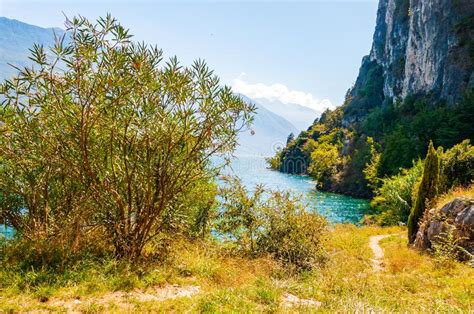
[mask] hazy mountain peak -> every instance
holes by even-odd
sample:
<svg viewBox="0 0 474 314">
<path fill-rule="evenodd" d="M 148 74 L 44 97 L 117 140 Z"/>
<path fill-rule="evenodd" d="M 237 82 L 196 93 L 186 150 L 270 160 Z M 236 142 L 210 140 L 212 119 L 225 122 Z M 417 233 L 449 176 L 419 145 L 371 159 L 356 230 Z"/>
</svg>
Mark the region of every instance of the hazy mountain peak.
<svg viewBox="0 0 474 314">
<path fill-rule="evenodd" d="M 17 20 L 0 17 L 0 79 L 4 79 L 10 77 L 15 74 L 16 70 L 8 64 L 10 64 L 21 67 L 28 65 L 30 62 L 28 58 L 30 54 L 29 50 L 35 43 L 44 45 L 46 47 L 50 46 L 54 44 L 54 34 L 61 35 L 64 31 L 59 28 L 44 28 L 21 22 Z"/>
<path fill-rule="evenodd" d="M 321 113 L 322 113 L 308 107 L 297 104 L 288 103 L 284 103 L 278 100 L 272 100 L 260 98 L 255 101 L 257 101 L 267 109 L 276 114 L 284 117 L 295 126 L 298 131 L 302 131 L 312 124 L 316 118 L 320 117 Z"/>
<path fill-rule="evenodd" d="M 265 107 L 261 103 L 242 94 L 239 94 L 244 101 L 252 103 L 256 105 L 256 114 L 254 118 L 254 122 L 251 129 L 241 134 L 239 142 L 240 145 L 237 151 L 237 154 L 244 155 L 262 155 L 269 156 L 274 154 L 277 149 L 285 146 L 287 137 L 291 133 L 298 134 L 299 130 L 290 122 L 286 119 Z"/>
</svg>

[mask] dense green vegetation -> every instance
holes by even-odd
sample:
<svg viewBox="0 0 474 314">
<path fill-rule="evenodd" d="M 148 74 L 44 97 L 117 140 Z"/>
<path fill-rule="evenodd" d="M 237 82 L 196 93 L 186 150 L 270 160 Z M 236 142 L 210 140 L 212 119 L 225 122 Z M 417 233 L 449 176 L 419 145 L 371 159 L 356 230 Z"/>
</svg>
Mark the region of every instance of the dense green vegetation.
<svg viewBox="0 0 474 314">
<path fill-rule="evenodd" d="M 268 160 L 271 167 L 283 172 L 311 175 L 316 181 L 319 189 L 372 198 L 370 210 L 364 220 L 365 223 L 376 223 L 382 225 L 395 225 L 401 223 L 408 223 L 411 242 L 413 241 L 421 218 L 430 201 L 437 196 L 459 186 L 467 187 L 474 182 L 474 149 L 470 143 L 474 138 L 474 91 L 467 91 L 462 99 L 455 105 L 450 107 L 432 97 L 424 96 L 410 96 L 402 101 L 382 102 L 377 93 L 367 93 L 360 88 L 348 92 L 345 105 L 332 111 L 326 111 L 309 129 L 290 141 L 284 149 Z M 370 74 L 376 69 L 370 69 L 362 76 L 367 88 L 380 83 L 380 76 Z M 439 162 L 431 161 L 434 150 L 433 146 L 438 147 Z M 431 154 L 424 162 L 425 172 L 421 159 L 426 156 L 429 142 Z M 439 164 L 439 181 L 435 172 L 434 164 Z M 445 153 L 442 148 L 449 148 Z"/>
<path fill-rule="evenodd" d="M 369 114 L 360 127 L 360 132 L 373 137 L 383 145 L 383 152 L 379 172 L 379 176 L 398 174 L 399 168 L 408 168 L 415 159 L 425 156 L 429 141 L 432 140 L 435 146 L 441 146 L 448 149 L 466 139 L 474 140 L 474 127 L 471 122 L 474 117 L 474 91 L 466 92 L 463 99 L 453 107 L 449 107 L 438 101 L 432 100 L 426 97 L 409 97 L 402 101 L 379 107 Z"/>
<path fill-rule="evenodd" d="M 436 196 L 441 195 L 459 187 L 467 187 L 471 185 L 474 179 L 474 146 L 471 145 L 469 140 L 466 140 L 461 143 L 444 152 L 440 146 L 436 152 L 430 144 L 429 153 L 424 163 L 420 160 L 414 163 L 411 168 L 403 169 L 399 174 L 383 179 L 379 182 L 379 187 L 374 190 L 375 196 L 372 201 L 371 205 L 373 212 L 372 216 L 367 217 L 368 221 L 375 218 L 375 222 L 382 225 L 393 225 L 400 222 L 405 223 L 409 222 L 408 217 L 412 211 L 415 211 L 415 220 L 410 222 L 411 228 L 416 229 L 418 224 L 417 221 L 421 216 L 427 205 L 432 205 L 429 201 L 434 200 Z M 434 159 L 438 159 L 438 163 L 434 162 Z"/>
<path fill-rule="evenodd" d="M 415 186 L 422 174 L 423 168 L 423 164 L 419 159 L 411 168 L 402 170 L 399 174 L 383 179 L 379 182 L 380 187 L 375 190 L 375 195 L 371 202 L 371 207 L 373 214 L 366 218 L 370 219 L 375 219 L 375 223 L 382 225 L 395 225 L 401 222 L 406 222 L 413 206 L 413 193 Z"/>
<path fill-rule="evenodd" d="M 409 168 L 415 160 L 425 157 L 429 141 L 432 140 L 435 146 L 450 148 L 466 139 L 474 140 L 474 92 L 470 90 L 456 106 L 450 107 L 426 97 L 408 97 L 404 100 L 373 107 L 365 114 L 359 112 L 359 120 L 351 123 L 349 119 L 355 114 L 353 110 L 354 103 L 349 92 L 345 105 L 333 111 L 326 111 L 308 130 L 303 132 L 291 142 L 270 161 L 271 168 L 284 172 L 301 174 L 305 173 L 313 175 L 322 189 L 368 197 L 372 196 L 374 187 L 364 174 L 371 163 L 371 180 L 379 180 L 400 173 L 401 169 Z M 321 158 L 322 151 L 327 151 L 332 158 Z M 376 157 L 377 163 L 373 163 Z"/>
<path fill-rule="evenodd" d="M 401 168 L 395 175 L 381 174 L 383 165 L 383 157 L 386 152 L 382 149 L 383 145 L 377 142 L 372 138 L 363 136 L 358 137 L 344 128 L 335 128 L 328 131 L 322 121 L 326 121 L 326 116 L 334 113 L 329 111 L 308 132 L 304 132 L 296 139 L 269 161 L 272 168 L 284 171 L 285 163 L 291 164 L 294 152 L 301 150 L 309 165 L 305 171 L 318 180 L 318 188 L 347 192 L 346 188 L 350 188 L 349 192 L 360 191 L 372 194 L 371 210 L 365 220 L 366 223 L 374 222 L 383 225 L 391 225 L 408 222 L 408 218 L 417 198 L 418 185 L 423 175 L 423 162 L 419 159 L 411 160 L 409 166 Z M 474 148 L 468 139 L 444 152 L 442 147 L 438 147 L 440 173 L 439 180 L 436 184 L 436 191 L 430 192 L 428 196 L 420 196 L 417 211 L 423 212 L 427 199 L 431 199 L 435 196 L 446 192 L 458 186 L 468 186 L 474 181 Z M 406 155 L 398 154 L 399 158 L 406 159 Z M 405 152 L 401 147 L 397 151 Z M 346 144 L 341 144 L 345 138 Z M 298 144 L 300 140 L 305 144 Z M 307 138 L 309 132 L 311 138 Z"/>
<path fill-rule="evenodd" d="M 351 194 L 370 195 L 369 193 L 352 188 L 357 183 L 364 183 L 363 170 L 367 161 L 370 156 L 365 138 L 372 137 L 381 145 L 381 151 L 380 163 L 377 170 L 377 176 L 381 178 L 399 173 L 401 168 L 411 167 L 412 161 L 425 156 L 428 143 L 431 139 L 435 145 L 449 148 L 466 139 L 474 139 L 474 92 L 468 92 L 462 100 L 454 107 L 449 107 L 442 104 L 432 103 L 426 98 L 409 97 L 402 102 L 397 102 L 377 107 L 370 112 L 363 121 L 347 127 L 342 126 L 346 124 L 342 111 L 344 107 L 331 112 L 325 112 L 317 122 L 307 131 L 303 132 L 282 151 L 276 158 L 279 162 L 274 162 L 271 166 L 284 172 L 306 173 L 312 161 L 311 156 L 313 145 L 307 145 L 308 139 L 312 139 L 321 143 L 328 140 L 323 137 L 335 132 L 343 135 L 338 141 L 346 141 L 345 145 L 336 146 L 341 156 L 340 162 L 347 165 L 339 173 L 339 178 L 329 179 L 334 185 L 333 189 Z M 293 169 L 287 165 L 295 164 L 297 160 L 301 160 L 303 166 Z M 317 173 L 326 170 L 324 166 Z"/>
</svg>

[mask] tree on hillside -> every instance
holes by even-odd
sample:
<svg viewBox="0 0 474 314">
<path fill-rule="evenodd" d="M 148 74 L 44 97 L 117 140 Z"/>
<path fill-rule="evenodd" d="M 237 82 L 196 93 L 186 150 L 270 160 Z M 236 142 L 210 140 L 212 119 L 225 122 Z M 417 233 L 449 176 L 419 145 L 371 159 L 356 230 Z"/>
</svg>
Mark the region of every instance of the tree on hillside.
<svg viewBox="0 0 474 314">
<path fill-rule="evenodd" d="M 427 155 L 424 161 L 424 165 L 422 178 L 416 193 L 416 198 L 412 209 L 408 219 L 408 238 L 410 243 L 414 243 L 419 226 L 419 222 L 426 208 L 428 202 L 432 200 L 437 194 L 438 190 L 440 167 L 440 163 L 438 155 L 433 145 L 432 141 L 430 141 Z"/>
<path fill-rule="evenodd" d="M 81 17 L 66 21 L 67 31 L 48 52 L 38 44 L 31 49 L 35 66 L 22 69 L 17 77 L 1 84 L 0 95 L 3 104 L 0 111 L 0 167 L 1 215 L 14 226 L 23 238 L 52 245 L 59 241 L 58 248 L 74 247 L 91 232 L 101 232 L 104 239 L 114 247 L 116 256 L 131 259 L 138 258 L 146 244 L 166 230 L 181 223 L 182 217 L 191 216 L 190 207 L 180 203 L 194 188 L 212 180 L 220 166 L 209 159 L 216 155 L 227 155 L 235 149 L 239 131 L 247 128 L 252 121 L 253 105 L 247 104 L 228 87 L 220 85 L 218 77 L 201 60 L 188 67 L 181 66 L 175 57 L 165 62 L 160 49 L 131 41 L 131 35 L 110 15 L 93 23 Z"/>
<path fill-rule="evenodd" d="M 338 148 L 336 145 L 324 142 L 319 144 L 318 144 L 314 150 L 311 154 L 311 162 L 308 171 L 311 175 L 317 182 L 318 187 L 325 187 L 328 185 L 331 178 L 337 171 L 341 164 L 342 163 Z"/>
<path fill-rule="evenodd" d="M 381 182 L 378 172 L 379 172 L 381 155 L 377 150 L 376 146 L 377 144 L 372 137 L 368 137 L 366 141 L 369 149 L 370 158 L 368 162 L 367 162 L 363 171 L 366 180 L 367 180 L 369 188 L 374 191 L 378 188 Z"/>
</svg>

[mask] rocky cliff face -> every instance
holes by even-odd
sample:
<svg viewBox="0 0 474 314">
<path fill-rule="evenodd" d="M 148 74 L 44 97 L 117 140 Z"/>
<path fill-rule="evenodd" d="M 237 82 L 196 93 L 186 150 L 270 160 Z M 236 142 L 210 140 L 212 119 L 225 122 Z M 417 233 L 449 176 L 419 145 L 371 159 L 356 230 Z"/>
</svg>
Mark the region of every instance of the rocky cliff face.
<svg viewBox="0 0 474 314">
<path fill-rule="evenodd" d="M 470 0 L 380 0 L 372 49 L 369 56 L 364 58 L 358 78 L 351 94 L 352 98 L 349 112 L 359 116 L 386 101 L 405 97 L 409 95 L 430 95 L 443 100 L 452 105 L 460 98 L 467 87 L 474 87 L 473 61 L 474 55 L 474 1 Z"/>
</svg>

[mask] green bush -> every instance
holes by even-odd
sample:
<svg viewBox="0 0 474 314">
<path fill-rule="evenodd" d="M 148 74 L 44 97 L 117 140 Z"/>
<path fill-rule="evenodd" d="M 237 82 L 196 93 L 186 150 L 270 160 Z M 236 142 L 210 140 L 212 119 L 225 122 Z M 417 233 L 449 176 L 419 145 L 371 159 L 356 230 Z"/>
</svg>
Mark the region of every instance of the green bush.
<svg viewBox="0 0 474 314">
<path fill-rule="evenodd" d="M 461 143 L 456 145 L 442 154 L 441 161 L 441 186 L 442 192 L 446 192 L 450 189 L 457 186 L 462 186 L 466 187 L 472 183 L 474 179 L 474 146 L 470 145 L 470 140 L 466 140 Z"/>
<path fill-rule="evenodd" d="M 307 209 L 298 198 L 292 197 L 289 192 L 267 191 L 261 186 L 257 186 L 252 194 L 241 184 L 240 179 L 233 179 L 227 179 L 227 186 L 222 189 L 221 211 L 216 224 L 219 237 L 230 244 L 240 252 L 254 256 L 270 254 L 276 259 L 299 270 L 312 268 L 323 261 L 325 257 L 323 242 L 327 224 L 326 220 L 321 216 Z"/>
<path fill-rule="evenodd" d="M 422 174 L 423 164 L 420 159 L 414 163 L 412 168 L 402 170 L 400 174 L 387 178 L 381 180 L 381 187 L 376 190 L 375 196 L 371 202 L 371 206 L 377 215 L 376 222 L 381 225 L 393 225 L 402 222 L 406 223 L 411 209 L 413 205 L 413 191 L 417 181 L 418 181 Z"/>
<path fill-rule="evenodd" d="M 452 266 L 452 262 L 456 260 L 466 260 L 469 264 L 473 264 L 474 260 L 474 255 L 458 244 L 465 239 L 461 238 L 455 236 L 455 227 L 451 226 L 448 226 L 445 232 L 440 233 L 432 243 L 432 251 L 434 255 L 436 262 L 442 265 Z"/>
<path fill-rule="evenodd" d="M 262 209 L 265 203 L 264 194 L 265 191 L 262 185 L 257 185 L 252 193 L 245 188 L 237 177 L 225 177 L 223 179 L 226 184 L 219 189 L 220 201 L 220 212 L 217 218 L 217 229 L 223 238 L 229 241 L 240 251 L 255 255 L 258 251 L 257 246 L 257 240 L 261 231 L 263 220 L 263 216 Z"/>
<path fill-rule="evenodd" d="M 413 206 L 417 191 L 417 182 L 419 183 L 423 170 L 423 164 L 419 159 L 410 169 L 402 169 L 399 174 L 383 179 L 378 179 L 381 185 L 378 189 L 375 190 L 375 195 L 371 203 L 371 207 L 375 215 L 370 217 L 378 224 L 383 225 L 389 225 L 396 224 L 400 222 L 407 222 L 408 217 Z M 440 166 L 439 173 L 438 194 L 445 193 L 453 188 L 461 186 L 466 187 L 473 183 L 474 177 L 474 149 L 469 140 L 466 140 L 443 153 L 441 146 L 438 153 Z"/>
<path fill-rule="evenodd" d="M 293 197 L 287 192 L 272 192 L 263 209 L 263 219 L 261 228 L 261 232 L 257 240 L 258 250 L 262 253 L 270 253 L 277 259 L 282 261 L 286 264 L 295 266 L 298 269 L 310 269 L 324 261 L 325 257 L 325 251 L 323 245 L 323 241 L 326 231 L 327 221 L 321 216 L 314 212 L 310 212 L 298 199 Z"/>
</svg>

